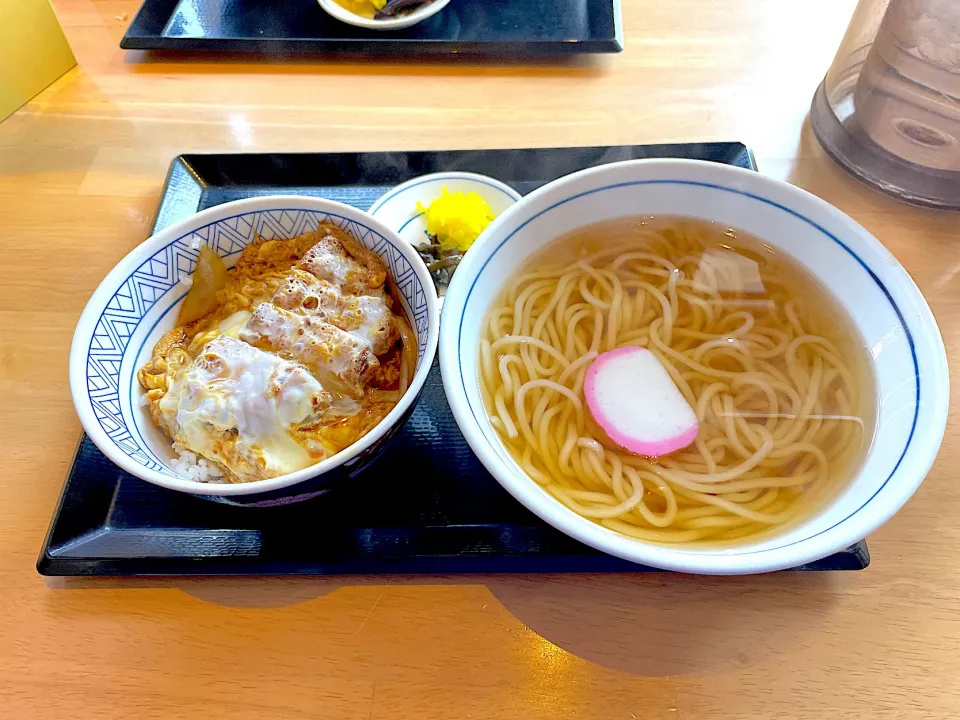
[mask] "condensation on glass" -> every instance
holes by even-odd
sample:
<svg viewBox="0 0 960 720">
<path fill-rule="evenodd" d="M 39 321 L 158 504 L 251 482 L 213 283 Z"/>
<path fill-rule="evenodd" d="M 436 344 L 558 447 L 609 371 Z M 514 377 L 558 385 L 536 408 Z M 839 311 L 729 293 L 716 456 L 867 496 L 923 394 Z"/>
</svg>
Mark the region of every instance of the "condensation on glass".
<svg viewBox="0 0 960 720">
<path fill-rule="evenodd" d="M 829 155 L 863 181 L 907 201 L 944 208 L 960 209 L 960 0 L 860 0 L 833 63 L 814 98 L 811 113 L 813 129 Z"/>
</svg>

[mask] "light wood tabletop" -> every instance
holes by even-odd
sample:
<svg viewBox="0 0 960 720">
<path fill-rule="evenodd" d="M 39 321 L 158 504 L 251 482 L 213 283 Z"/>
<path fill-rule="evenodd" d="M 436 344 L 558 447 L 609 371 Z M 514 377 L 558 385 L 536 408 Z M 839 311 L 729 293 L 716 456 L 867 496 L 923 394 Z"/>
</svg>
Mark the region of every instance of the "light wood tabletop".
<svg viewBox="0 0 960 720">
<path fill-rule="evenodd" d="M 91 292 L 114 264 L 147 235 L 170 159 L 183 151 L 318 151 L 591 145 L 738 139 L 753 147 L 761 172 L 790 181 L 830 201 L 872 231 L 912 273 L 937 315 L 951 358 L 960 346 L 960 215 L 913 208 L 865 189 L 830 162 L 810 133 L 809 100 L 832 59 L 855 4 L 849 0 L 810 0 L 801 4 L 763 0 L 622 0 L 626 48 L 620 55 L 525 65 L 325 61 L 264 62 L 124 53 L 117 45 L 138 4 L 135 0 L 53 0 L 80 64 L 0 126 L 0 420 L 6 456 L 0 467 L 0 581 L 6 602 L 0 617 L 0 718 L 228 718 L 232 720 L 298 718 L 595 718 L 629 720 L 697 718 L 960 718 L 960 433 L 952 416 L 940 457 L 918 493 L 896 517 L 869 539 L 874 562 L 863 573 L 789 573 L 747 578 L 700 578 L 665 574 L 514 576 L 213 579 L 45 580 L 33 568 L 80 431 L 68 389 L 67 356 L 74 325 Z"/>
</svg>

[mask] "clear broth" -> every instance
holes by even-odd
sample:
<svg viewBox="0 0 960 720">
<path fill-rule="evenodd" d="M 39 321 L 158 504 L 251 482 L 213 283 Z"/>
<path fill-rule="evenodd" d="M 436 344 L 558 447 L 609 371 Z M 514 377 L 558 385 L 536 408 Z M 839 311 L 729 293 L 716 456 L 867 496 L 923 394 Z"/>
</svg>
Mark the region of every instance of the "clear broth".
<svg viewBox="0 0 960 720">
<path fill-rule="evenodd" d="M 548 275 L 551 268 L 573 268 L 582 260 L 597 271 L 613 273 L 606 286 L 592 275 L 567 297 L 567 307 L 584 302 L 583 287 L 598 301 L 612 300 L 612 275 L 623 285 L 619 316 L 606 312 L 603 336 L 610 323 L 619 323 L 615 341 L 595 348 L 601 352 L 628 344 L 643 344 L 653 350 L 682 377 L 695 401 L 715 381 L 657 349 L 651 333 L 663 340 L 665 313 L 643 282 L 658 289 L 676 315 L 667 347 L 691 360 L 706 339 L 683 336 L 684 330 L 718 340 L 699 358 L 703 367 L 728 373 L 724 392 L 737 403 L 721 413 L 710 399 L 697 437 L 723 448 L 694 451 L 693 446 L 660 458 L 640 459 L 612 443 L 587 413 L 578 435 L 601 445 L 606 459 L 613 455 L 646 477 L 642 501 L 654 516 L 668 512 L 669 502 L 652 477 L 669 484 L 685 519 L 672 539 L 654 525 L 626 514 L 626 534 L 665 543 L 730 544 L 783 532 L 810 517 L 846 486 L 869 448 L 876 422 L 875 383 L 867 349 L 842 305 L 801 264 L 745 232 L 690 218 L 655 216 L 611 221 L 584 228 L 556 240 L 534 256 L 506 284 L 501 297 L 488 308 L 481 351 L 481 389 L 490 416 L 507 449 L 528 475 L 575 512 L 581 507 L 604 510 L 631 494 L 620 478 L 620 493 L 611 486 L 612 465 L 605 481 L 582 450 L 579 462 L 561 462 L 563 444 L 572 431 L 560 423 L 566 411 L 559 407 L 546 427 L 530 423 L 531 437 L 522 432 L 515 411 L 516 389 L 537 375 L 529 373 L 531 352 L 543 368 L 552 358 L 529 343 L 510 343 L 490 352 L 500 338 L 529 334 L 543 314 L 550 318 L 537 336 L 573 363 L 594 340 L 583 318 L 563 339 L 558 304 L 545 313 L 556 290 L 545 277 L 520 280 L 530 274 Z M 771 454 L 788 452 L 804 441 L 815 447 L 784 459 L 768 457 L 737 479 L 709 486 L 721 489 L 712 496 L 758 508 L 763 517 L 788 517 L 782 522 L 741 521 L 739 515 L 718 510 L 712 502 L 698 503 L 690 489 L 675 485 L 663 475 L 713 477 L 748 460 L 766 434 L 774 438 Z M 747 392 L 730 378 L 747 375 L 791 387 L 800 400 L 791 400 L 789 391 L 774 390 L 778 411 L 761 388 Z M 539 387 L 526 392 L 524 415 L 535 420 L 563 398 L 543 399 L 552 392 Z M 832 348 L 801 340 L 793 360 L 774 352 L 781 337 L 797 338 L 821 336 Z M 733 483 L 756 484 L 767 475 L 786 485 L 757 493 L 757 487 L 735 493 Z M 536 283 L 546 284 L 522 303 L 527 329 L 517 334 L 517 300 Z M 566 383 L 586 407 L 581 384 L 588 361 Z M 748 333 L 736 336 L 745 312 L 755 319 Z M 624 533 L 617 518 L 589 518 Z M 814 475 L 818 478 L 799 486 L 789 486 L 792 476 L 798 479 Z M 624 261 L 627 253 L 651 253 L 661 260 L 640 257 Z M 808 394 L 814 399 L 813 414 L 802 412 Z M 510 437 L 504 415 L 516 425 L 517 437 Z M 716 522 L 722 530 L 687 527 Z M 811 459 L 817 451 L 828 457 L 826 465 Z M 597 254 L 620 247 L 613 255 L 597 259 Z M 629 323 L 622 303 L 632 303 Z M 801 425 L 797 442 L 786 442 Z M 500 374 L 504 362 L 510 385 Z M 641 313 L 638 294 L 646 297 Z"/>
</svg>

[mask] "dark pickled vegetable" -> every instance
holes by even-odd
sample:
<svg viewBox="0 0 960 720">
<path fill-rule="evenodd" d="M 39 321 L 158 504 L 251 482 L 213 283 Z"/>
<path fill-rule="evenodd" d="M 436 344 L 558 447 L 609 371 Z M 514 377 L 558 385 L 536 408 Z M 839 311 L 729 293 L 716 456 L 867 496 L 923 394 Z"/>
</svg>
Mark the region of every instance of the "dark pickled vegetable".
<svg viewBox="0 0 960 720">
<path fill-rule="evenodd" d="M 436 0 L 389 0 L 384 7 L 376 12 L 375 19 L 390 19 L 399 17 L 408 14 L 425 6 L 431 4 Z"/>
<path fill-rule="evenodd" d="M 451 250 L 443 249 L 435 236 L 428 235 L 428 241 L 416 246 L 417 252 L 424 261 L 437 287 L 444 287 L 448 285 L 456 268 L 462 259 L 465 251 L 461 250 Z"/>
</svg>

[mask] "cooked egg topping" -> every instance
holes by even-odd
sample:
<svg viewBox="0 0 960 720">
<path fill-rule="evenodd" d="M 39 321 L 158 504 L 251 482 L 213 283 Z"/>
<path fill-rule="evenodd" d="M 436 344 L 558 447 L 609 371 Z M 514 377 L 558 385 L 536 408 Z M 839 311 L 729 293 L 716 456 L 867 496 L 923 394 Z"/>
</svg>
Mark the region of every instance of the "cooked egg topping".
<svg viewBox="0 0 960 720">
<path fill-rule="evenodd" d="M 170 332 L 155 346 L 153 358 L 139 373 L 153 420 L 172 438 L 176 452 L 188 451 L 222 466 L 226 481 L 245 482 L 296 472 L 336 453 L 366 434 L 395 405 L 402 368 L 414 368 L 402 332 L 410 332 L 405 320 L 392 312 L 393 299 L 385 288 L 386 270 L 382 260 L 336 227 L 323 225 L 321 231 L 287 241 L 258 241 L 249 245 L 217 294 L 217 310 Z"/>
<path fill-rule="evenodd" d="M 227 335 L 221 335 L 208 343 L 201 354 L 181 377 L 177 378 L 160 403 L 161 410 L 175 443 L 222 463 L 244 481 L 293 472 L 309 466 L 317 459 L 293 439 L 290 431 L 305 421 L 319 416 L 332 401 L 332 397 L 304 366 L 280 358 Z"/>
</svg>

